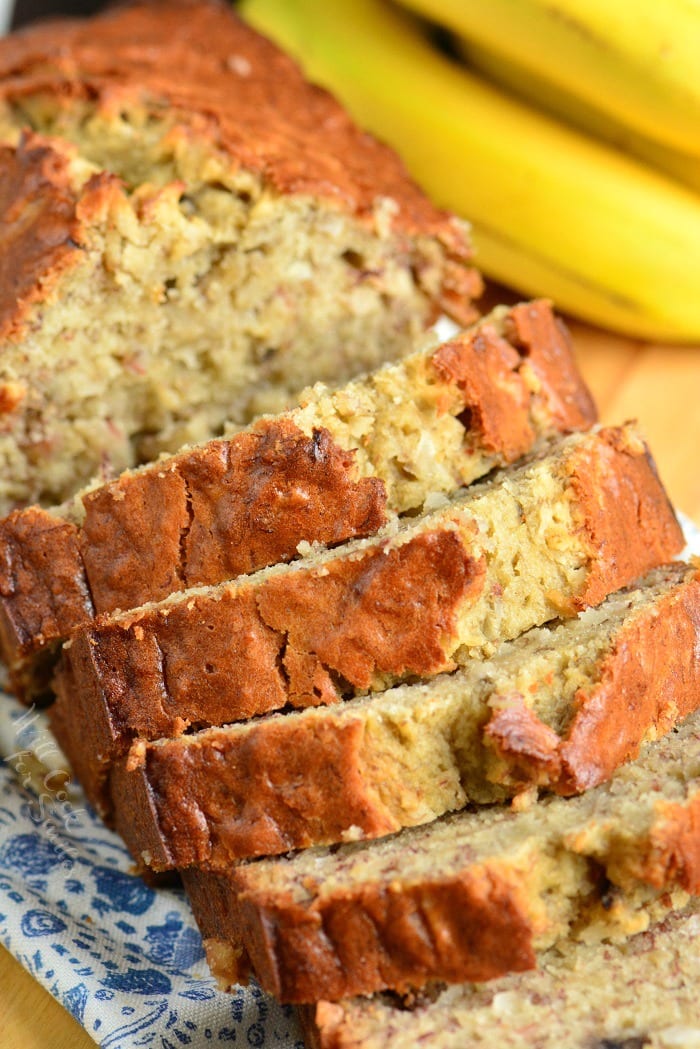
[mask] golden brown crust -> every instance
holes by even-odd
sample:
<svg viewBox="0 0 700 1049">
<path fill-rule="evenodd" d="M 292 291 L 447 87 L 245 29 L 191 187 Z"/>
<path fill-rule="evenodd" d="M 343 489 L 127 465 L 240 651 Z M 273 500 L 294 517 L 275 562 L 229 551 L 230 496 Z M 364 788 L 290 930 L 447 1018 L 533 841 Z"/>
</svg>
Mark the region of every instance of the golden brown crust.
<svg viewBox="0 0 700 1049">
<path fill-rule="evenodd" d="M 502 452 L 506 461 L 514 461 L 531 447 L 535 437 L 530 410 L 530 396 L 517 369 L 521 359 L 514 347 L 491 328 L 485 327 L 469 342 L 454 340 L 443 345 L 433 355 L 432 364 L 440 379 L 458 387 L 462 393 L 465 406 L 463 416 L 467 432 L 473 431 L 487 450 Z M 494 383 L 494 376 L 498 376 L 500 380 Z"/>
<path fill-rule="evenodd" d="M 378 197 L 390 198 L 398 205 L 391 221 L 397 235 L 436 237 L 450 260 L 442 293 L 443 305 L 464 322 L 474 318 L 469 302 L 481 291 L 477 272 L 467 267 L 471 252 L 464 227 L 449 214 L 436 208 L 416 187 L 393 151 L 361 131 L 328 93 L 306 82 L 293 61 L 239 20 L 227 4 L 197 0 L 158 0 L 121 7 L 89 20 L 73 20 L 32 27 L 0 43 L 0 96 L 15 102 L 44 92 L 68 107 L 76 99 L 87 99 L 109 116 L 134 107 L 175 119 L 179 136 L 206 138 L 218 152 L 229 156 L 231 165 L 255 172 L 279 193 L 317 195 L 369 222 Z"/>
<path fill-rule="evenodd" d="M 202 874 L 196 869 L 183 869 L 181 873 L 181 880 L 201 934 L 211 971 L 220 975 L 222 985 L 246 984 L 251 976 L 251 962 L 241 938 L 239 913 L 228 876 L 211 873 Z"/>
<path fill-rule="evenodd" d="M 512 975 L 487 985 L 465 985 L 449 990 L 439 985 L 408 995 L 385 993 L 368 998 L 347 999 L 337 1003 L 322 1001 L 296 1009 L 306 1049 L 459 1049 L 479 1047 L 534 1049 L 664 1049 L 675 1042 L 688 1049 L 697 1041 L 698 1023 L 697 996 L 700 957 L 697 950 L 698 900 L 687 905 L 624 942 L 587 944 L 567 941 L 539 956 L 537 971 Z"/>
<path fill-rule="evenodd" d="M 11 668 L 17 692 L 48 688 L 48 680 L 39 681 L 33 665 L 43 646 L 54 645 L 90 620 L 90 612 L 76 608 L 72 590 L 90 590 L 97 613 L 131 608 L 191 585 L 210 585 L 295 556 L 300 540 L 319 541 L 330 545 L 376 531 L 386 518 L 380 479 L 359 479 L 352 454 L 342 450 L 322 428 L 307 437 L 288 415 L 260 423 L 230 439 L 195 448 L 103 485 L 83 496 L 84 516 L 82 526 L 64 523 L 65 540 L 52 546 L 50 530 L 30 528 L 38 511 L 28 507 L 25 522 L 14 514 L 11 529 L 0 521 L 0 554 L 10 569 L 21 552 L 15 549 L 11 537 L 21 530 L 24 543 L 41 551 L 41 556 L 26 558 L 21 583 L 12 590 L 11 605 L 4 610 L 7 626 L 0 636 L 3 658 Z M 524 350 L 516 350 L 499 335 L 490 319 L 438 348 L 427 362 L 444 394 L 445 411 L 457 412 L 465 427 L 464 456 L 478 459 L 480 473 L 491 465 L 502 464 L 527 451 L 542 433 L 576 430 L 593 422 L 596 414 L 576 370 L 566 332 L 556 326 L 548 303 L 540 301 L 511 309 L 503 321 Z M 53 604 L 44 608 L 45 594 L 52 586 L 47 571 L 75 581 L 65 590 L 65 612 L 60 591 L 53 595 Z M 541 346 L 518 334 L 521 316 L 536 330 Z M 21 630 L 23 623 L 43 622 L 41 630 Z M 508 391 L 507 412 L 498 407 Z M 72 528 L 78 541 L 67 541 Z"/>
<path fill-rule="evenodd" d="M 574 358 L 570 351 L 570 336 L 564 324 L 541 299 L 533 302 L 518 304 L 511 308 L 505 320 L 504 335 L 527 360 L 537 384 L 537 393 L 547 416 L 552 418 L 561 429 L 584 428 L 597 419 L 596 406 L 586 385 L 581 383 Z"/>
<path fill-rule="evenodd" d="M 386 519 L 386 495 L 380 479 L 357 477 L 352 455 L 338 447 L 323 429 L 308 437 L 290 420 L 284 417 L 265 421 L 227 441 L 216 441 L 179 455 L 138 474 L 127 474 L 84 495 L 85 518 L 81 527 L 34 507 L 14 512 L 0 523 L 0 644 L 18 692 L 31 691 L 34 656 L 91 621 L 95 614 L 130 608 L 191 586 L 216 583 L 295 556 L 299 542 L 307 540 L 331 544 L 376 532 Z"/>
<path fill-rule="evenodd" d="M 492 325 L 484 323 L 470 340 L 456 339 L 438 348 L 432 359 L 433 366 L 441 380 L 459 388 L 464 402 L 463 420 L 468 433 L 473 434 L 484 448 L 501 456 L 505 462 L 511 462 L 528 452 L 536 439 L 535 419 L 540 414 L 553 421 L 556 429 L 563 431 L 586 428 L 595 422 L 597 415 L 594 403 L 576 368 L 567 330 L 542 299 L 512 307 L 504 319 L 504 333 L 500 335 Z"/>
<path fill-rule="evenodd" d="M 198 869 L 188 873 L 185 885 L 198 896 L 197 913 L 205 935 L 234 945 L 239 957 L 246 956 L 264 987 L 284 1000 L 306 1002 L 370 993 L 386 988 L 402 991 L 434 981 L 481 981 L 533 964 L 532 947 L 556 943 L 568 925 L 583 935 L 589 922 L 600 934 L 601 906 L 612 884 L 628 920 L 649 905 L 670 908 L 673 889 L 697 893 L 700 886 L 700 794 L 691 770 L 682 772 L 683 746 L 673 748 L 676 776 L 683 780 L 686 797 L 679 800 L 662 799 L 662 766 L 650 761 L 641 782 L 627 774 L 595 803 L 554 801 L 543 817 L 499 813 L 505 824 L 525 820 L 528 831 L 505 839 L 511 843 L 501 852 L 496 825 L 492 857 L 479 852 L 488 823 L 479 821 L 475 829 L 475 845 L 469 834 L 459 834 L 454 844 L 440 829 L 424 828 L 418 845 L 409 833 L 373 846 L 369 845 L 357 871 L 358 851 L 320 852 L 313 859 L 295 858 L 237 865 L 228 872 L 229 892 L 222 877 Z M 564 881 L 559 902 L 554 862 L 560 864 Z M 564 925 L 559 909 L 564 900 L 570 905 Z M 210 908 L 210 885 L 216 886 L 218 897 Z M 474 819 L 468 814 L 450 818 L 457 823 Z M 513 948 L 520 961 L 508 957 Z"/>
<path fill-rule="evenodd" d="M 23 511 L 15 511 L 0 522 L 0 646 L 10 674 L 22 687 L 31 684 L 32 663 L 25 664 L 25 657 L 31 655 L 44 645 L 54 643 L 66 631 L 72 631 L 90 620 L 94 614 L 89 588 L 82 572 L 75 570 L 80 563 L 76 532 L 72 525 L 37 507 Z"/>
<path fill-rule="evenodd" d="M 136 607 L 145 601 L 158 601 L 175 591 L 219 582 L 294 557 L 302 539 L 332 545 L 354 537 L 372 535 L 386 522 L 384 485 L 377 478 L 358 478 L 351 453 L 343 451 L 322 428 L 308 437 L 288 418 L 267 420 L 229 440 L 213 441 L 139 474 L 137 482 L 129 474 L 84 496 L 85 513 L 79 541 L 97 613 Z"/>
<path fill-rule="evenodd" d="M 78 748 L 94 757 L 123 754 L 134 736 L 150 739 L 181 734 L 189 725 L 222 724 L 284 707 L 288 703 L 300 707 L 341 700 L 344 687 L 366 687 L 374 670 L 421 675 L 451 667 L 444 643 L 453 631 L 456 606 L 469 595 L 477 596 L 483 582 L 483 566 L 452 527 L 437 528 L 416 534 L 396 549 L 384 542 L 365 548 L 354 558 L 334 559 L 318 569 L 271 575 L 256 586 L 243 582 L 221 591 L 214 600 L 206 593 L 196 593 L 163 611 L 142 609 L 118 620 L 104 620 L 77 633 L 65 651 L 55 678 L 61 719 L 73 724 L 74 742 L 69 748 L 69 758 Z M 89 722 L 89 742 L 81 726 Z"/>
<path fill-rule="evenodd" d="M 662 888 L 669 884 L 677 884 L 686 891 L 695 895 L 700 894 L 700 792 L 696 788 L 695 797 L 682 803 L 662 802 L 657 804 L 658 820 L 653 827 L 648 849 L 640 851 L 640 855 L 634 858 L 631 864 L 636 875 L 656 888 Z"/>
<path fill-rule="evenodd" d="M 654 462 L 647 447 L 626 428 L 609 427 L 601 431 L 605 447 L 593 449 L 585 446 L 567 463 L 579 524 L 591 556 L 591 568 L 583 590 L 573 602 L 576 611 L 599 603 L 606 595 L 682 551 L 685 541 L 671 504 L 660 482 Z"/>
<path fill-rule="evenodd" d="M 664 734 L 675 723 L 697 708 L 700 702 L 700 678 L 697 655 L 700 632 L 700 571 L 691 581 L 658 604 L 658 615 L 640 617 L 624 627 L 604 662 L 598 685 L 589 696 L 580 692 L 576 698 L 578 709 L 561 748 L 561 773 L 555 788 L 564 794 L 584 790 L 607 779 L 617 766 L 636 757 L 645 736 Z"/>
<path fill-rule="evenodd" d="M 73 706 L 54 703 L 47 710 L 50 728 L 64 754 L 68 755 L 71 770 L 98 813 L 108 822 L 112 821 L 110 809 L 102 803 L 103 787 L 107 757 L 97 749 L 100 731 L 94 728 L 94 721 L 104 717 L 103 708 L 96 700 L 93 706 L 94 713 L 78 725 Z M 138 807 L 134 807 L 133 817 L 139 828 L 144 818 L 141 814 L 147 812 L 143 798 L 138 797 Z M 65 679 L 67 688 L 78 687 L 69 671 Z M 76 745 L 76 738 L 81 738 L 81 746 Z M 90 703 L 90 696 L 85 700 Z"/>
<path fill-rule="evenodd" d="M 28 136 L 17 149 L 8 146 L 0 146 L 0 216 L 3 249 L 0 253 L 0 338 L 15 338 L 20 334 L 33 303 L 50 294 L 64 271 L 79 263 L 81 256 L 81 230 L 76 208 L 77 202 L 69 181 L 69 157 L 32 136 Z"/>
<path fill-rule="evenodd" d="M 297 1014 L 302 1031 L 305 1046 L 309 1049 L 350 1049 L 345 1037 L 345 1011 L 341 1005 L 325 1001 L 321 1001 L 308 1005 L 300 1005 L 297 1009 Z"/>
<path fill-rule="evenodd" d="M 502 697 L 507 701 L 502 708 L 495 711 L 484 728 L 484 742 L 498 757 L 505 767 L 499 769 L 496 779 L 505 781 L 511 786 L 550 785 L 557 782 L 561 771 L 561 738 L 555 731 L 541 721 L 518 693 Z"/>
<path fill-rule="evenodd" d="M 246 584 L 224 591 L 217 601 L 208 601 L 200 595 L 174 606 L 165 617 L 146 611 L 137 613 L 132 623 L 106 621 L 75 635 L 58 667 L 59 699 L 69 696 L 63 684 L 63 664 L 72 667 L 81 697 L 90 681 L 110 724 L 98 751 L 121 750 L 132 735 L 154 738 L 179 734 L 190 724 L 239 720 L 286 705 L 285 681 L 277 662 L 283 640 L 258 615 L 254 590 Z"/>
<path fill-rule="evenodd" d="M 221 870 L 242 859 L 344 840 L 348 836 L 371 838 L 395 832 L 405 825 L 385 803 L 376 769 L 365 768 L 365 722 L 362 718 L 307 721 L 286 717 L 265 721 L 243 734 L 223 728 L 192 738 L 134 747 L 129 758 L 117 761 L 111 771 L 111 793 L 115 799 L 130 799 L 117 805 L 116 817 L 121 834 L 136 858 L 147 851 L 155 867 L 203 865 Z M 498 696 L 498 707 L 483 729 L 483 743 L 497 755 L 497 765 L 487 759 L 483 774 L 515 794 L 536 784 L 569 795 L 604 782 L 624 762 L 636 757 L 645 737 L 664 734 L 700 704 L 700 668 L 695 654 L 700 634 L 700 582 L 696 569 L 673 575 L 673 589 L 616 630 L 609 650 L 590 671 L 591 688 L 577 692 L 569 728 L 559 735 L 526 706 L 521 695 Z M 383 770 L 389 797 L 400 790 L 395 766 Z"/>
<path fill-rule="evenodd" d="M 146 851 L 151 857 L 151 866 L 159 868 L 202 865 L 224 869 L 241 858 L 278 854 L 314 844 L 341 841 L 351 826 L 366 837 L 377 837 L 398 829 L 396 823 L 378 802 L 375 791 L 361 770 L 362 725 L 357 721 L 340 727 L 320 723 L 311 736 L 306 725 L 286 722 L 267 725 L 264 733 L 249 735 L 241 741 L 233 740 L 223 731 L 200 745 L 194 740 L 180 747 L 134 747 L 131 756 L 115 762 L 110 775 L 110 792 L 114 798 L 130 798 L 130 803 L 115 806 L 116 825 L 136 858 Z"/>
<path fill-rule="evenodd" d="M 447 641 L 455 636 L 457 608 L 465 601 L 475 601 L 483 587 L 485 568 L 483 557 L 473 557 L 464 538 L 457 531 L 445 527 L 419 534 L 397 548 L 384 544 L 370 548 L 355 559 L 345 558 L 327 563 L 320 572 L 297 573 L 292 577 L 273 576 L 262 585 L 256 603 L 264 622 L 286 638 L 281 657 L 288 684 L 288 702 L 297 707 L 343 699 L 343 686 L 332 679 L 337 675 L 356 690 L 370 688 L 376 674 L 428 676 L 455 666 L 446 654 Z M 321 675 L 324 691 L 319 695 L 313 683 L 313 675 Z"/>
<path fill-rule="evenodd" d="M 543 724 L 519 697 L 508 697 L 508 703 L 494 713 L 484 729 L 484 739 L 506 766 L 505 781 L 512 785 L 542 784 L 565 795 L 581 792 L 607 780 L 622 763 L 636 758 L 644 738 L 660 736 L 700 705 L 700 675 L 696 653 L 700 634 L 700 572 L 689 569 L 684 582 L 656 602 L 650 614 L 639 615 L 621 627 L 593 677 L 595 684 L 590 690 L 579 689 L 575 698 L 575 712 L 563 738 Z"/>
<path fill-rule="evenodd" d="M 320 987 L 324 997 L 335 999 L 354 994 L 365 994 L 384 987 L 406 990 L 430 980 L 453 982 L 487 980 L 508 971 L 520 971 L 534 967 L 533 924 L 530 901 L 512 872 L 495 864 L 488 868 L 475 866 L 451 876 L 438 876 L 409 886 L 382 882 L 338 892 L 304 906 L 281 894 L 248 893 L 245 866 L 231 871 L 230 880 L 236 914 L 237 941 L 244 944 L 257 979 L 265 989 L 287 1003 L 317 1001 Z"/>
<path fill-rule="evenodd" d="M 83 746 L 80 725 L 90 719 L 96 754 L 115 757 L 127 750 L 131 739 L 180 735 L 186 728 L 229 723 L 290 705 L 301 707 L 337 701 L 364 689 L 381 687 L 385 680 L 427 676 L 449 669 L 458 646 L 456 616 L 481 595 L 486 567 L 485 555 L 475 543 L 478 526 L 468 509 L 428 520 L 399 542 L 383 539 L 352 553 L 269 573 L 264 579 L 238 582 L 215 591 L 194 591 L 179 601 L 100 621 L 74 635 L 55 676 L 59 702 L 71 709 L 60 716 L 74 720 L 76 747 Z M 603 468 L 594 454 L 565 453 L 580 472 L 585 461 L 617 517 L 612 544 L 591 550 L 588 574 L 598 581 L 592 591 L 599 602 L 603 585 L 613 590 L 629 583 L 657 560 L 666 560 L 676 552 L 680 530 L 664 526 L 666 515 L 676 524 L 647 462 L 643 444 L 630 455 L 611 456 L 607 430 L 580 443 L 600 449 Z M 633 495 L 615 502 L 610 495 L 616 488 L 637 486 L 645 495 L 656 487 L 657 527 L 667 546 L 637 547 L 633 542 L 630 556 L 621 548 L 629 543 L 622 531 Z M 591 589 L 584 577 L 581 584 L 585 595 Z M 581 513 L 589 512 L 586 495 Z M 592 508 L 595 525 L 599 502 Z"/>
<path fill-rule="evenodd" d="M 91 582 L 96 614 L 135 607 L 148 600 L 159 600 L 182 588 L 183 558 L 180 536 L 188 528 L 188 509 L 185 485 L 176 462 L 171 462 L 156 473 L 150 470 L 131 478 L 127 475 L 87 493 L 83 499 L 85 514 L 81 527 L 75 526 L 79 556 L 76 572 L 82 572 Z"/>
<path fill-rule="evenodd" d="M 0 146 L 0 226 L 2 233 L 0 259 L 0 339 L 16 340 L 25 336 L 35 303 L 49 301 L 63 274 L 81 264 L 87 247 L 86 228 L 107 209 L 114 196 L 122 192 L 117 178 L 106 172 L 92 176 L 78 192 L 71 184 L 70 165 L 73 156 L 72 146 L 25 131 L 17 147 Z M 22 402 L 27 392 L 10 388 L 4 399 L 11 410 Z"/>
</svg>

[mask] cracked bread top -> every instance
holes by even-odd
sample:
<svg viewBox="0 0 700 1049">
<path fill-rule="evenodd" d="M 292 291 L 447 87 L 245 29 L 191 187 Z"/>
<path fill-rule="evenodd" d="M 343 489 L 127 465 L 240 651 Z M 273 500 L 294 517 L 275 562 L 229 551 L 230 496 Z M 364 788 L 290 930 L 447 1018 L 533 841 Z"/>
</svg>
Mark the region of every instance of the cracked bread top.
<svg viewBox="0 0 700 1049">
<path fill-rule="evenodd" d="M 491 803 L 543 787 L 567 794 L 601 783 L 624 761 L 637 756 L 641 742 L 664 733 L 700 704 L 700 666 L 694 654 L 700 640 L 700 575 L 697 568 L 676 564 L 652 571 L 639 587 L 618 591 L 597 608 L 549 628 L 538 628 L 501 645 L 490 659 L 474 661 L 453 674 L 330 707 L 314 708 L 155 742 L 117 763 L 109 776 L 117 826 L 134 857 L 157 866 L 181 867 L 201 864 L 221 869 L 242 859 L 350 839 L 373 838 L 424 822 L 473 802 Z"/>
<path fill-rule="evenodd" d="M 4 286 L 0 288 L 0 513 L 35 502 L 45 506 L 61 502 L 96 475 L 105 477 L 289 406 L 309 381 L 341 381 L 412 350 L 427 326 L 445 309 L 465 324 L 477 316 L 471 302 L 481 286 L 470 260 L 467 226 L 428 202 L 391 151 L 360 131 L 331 97 L 307 84 L 292 61 L 240 22 L 229 5 L 211 0 L 158 0 L 115 8 L 95 18 L 31 27 L 0 43 L 0 247 L 5 249 Z"/>
<path fill-rule="evenodd" d="M 392 150 L 360 130 L 327 92 L 306 82 L 294 62 L 244 23 L 224 3 L 213 0 L 157 0 L 153 3 L 134 3 L 86 20 L 75 19 L 32 26 L 0 42 L 0 98 L 8 104 L 15 125 L 37 111 L 51 112 L 57 135 L 67 131 L 72 109 L 83 122 L 89 112 L 118 124 L 128 112 L 142 124 L 162 122 L 166 131 L 187 146 L 188 141 L 205 141 L 235 169 L 249 170 L 280 194 L 321 196 L 366 222 L 375 222 L 377 206 L 384 200 L 385 223 L 401 234 L 435 238 L 451 261 L 440 296 L 444 307 L 467 319 L 469 300 L 478 292 L 479 280 L 467 264 L 472 256 L 464 222 L 435 207 L 415 185 Z"/>
<path fill-rule="evenodd" d="M 16 688 L 32 696 L 45 685 L 34 673 L 33 657 L 100 613 L 130 608 L 194 585 L 211 584 L 296 556 L 301 542 L 335 543 L 375 532 L 390 514 L 406 512 L 524 454 L 550 434 L 582 428 L 594 421 L 595 409 L 575 367 L 566 333 L 547 303 L 540 301 L 496 310 L 466 332 L 331 391 L 320 383 L 302 395 L 299 407 L 282 416 L 265 418 L 228 439 L 190 448 L 104 483 L 90 485 L 69 502 L 50 511 L 35 507 L 15 511 L 0 522 L 0 642 Z"/>
<path fill-rule="evenodd" d="M 127 750 L 132 739 L 177 735 L 192 727 L 231 722 L 276 709 L 332 703 L 366 690 L 379 691 L 402 680 L 431 676 L 492 651 L 495 644 L 555 617 L 572 615 L 676 555 L 683 546 L 682 533 L 637 431 L 629 425 L 565 438 L 545 454 L 462 492 L 431 513 L 398 521 L 374 538 L 359 540 L 211 588 L 193 588 L 129 612 L 104 617 L 77 632 L 65 646 L 55 679 L 60 696 L 51 713 L 69 756 L 94 804 L 103 805 L 101 784 L 110 760 Z"/>
</svg>

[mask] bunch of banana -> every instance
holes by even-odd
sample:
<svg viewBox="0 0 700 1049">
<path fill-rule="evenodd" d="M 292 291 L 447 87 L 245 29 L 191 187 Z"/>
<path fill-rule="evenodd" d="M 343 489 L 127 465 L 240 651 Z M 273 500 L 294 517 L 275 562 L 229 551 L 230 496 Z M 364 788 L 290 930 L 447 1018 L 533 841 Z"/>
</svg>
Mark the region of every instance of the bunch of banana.
<svg viewBox="0 0 700 1049">
<path fill-rule="evenodd" d="M 501 56 L 479 43 L 454 37 L 451 41 L 453 51 L 460 53 L 470 68 L 481 73 L 492 82 L 550 115 L 641 160 L 652 167 L 700 193 L 700 156 L 679 150 L 661 141 L 650 138 L 621 123 L 611 114 L 597 108 L 588 99 L 571 93 L 566 88 L 556 87 L 540 73 L 514 61 L 504 62 Z M 698 127 L 700 142 L 700 116 Z"/>
<path fill-rule="evenodd" d="M 700 128 L 699 5 L 691 0 L 645 0 L 619 6 L 598 0 L 404 0 L 471 39 L 465 46 L 479 71 L 453 61 L 437 50 L 414 17 L 380 0 L 243 0 L 241 14 L 300 60 L 308 76 L 333 90 L 361 123 L 397 148 L 414 176 L 437 202 L 471 220 L 483 272 L 525 294 L 550 296 L 558 307 L 605 327 L 646 338 L 700 343 Z M 658 35 L 655 50 L 650 41 L 654 10 L 662 22 L 679 12 L 672 39 Z M 561 71 L 559 98 L 546 113 L 531 103 L 552 95 L 553 67 Z M 535 81 L 523 55 L 534 38 L 539 41 L 532 64 L 540 79 Z M 583 31 L 567 8 L 590 11 L 591 25 Z M 561 12 L 549 36 L 545 34 L 546 15 L 553 10 Z M 667 52 L 672 55 L 665 78 L 656 68 Z M 625 36 L 620 23 L 638 18 L 639 26 Z M 519 61 L 503 58 L 505 41 Z M 601 78 L 582 94 L 576 86 Z M 477 24 L 490 27 L 489 33 L 471 32 Z"/>
</svg>

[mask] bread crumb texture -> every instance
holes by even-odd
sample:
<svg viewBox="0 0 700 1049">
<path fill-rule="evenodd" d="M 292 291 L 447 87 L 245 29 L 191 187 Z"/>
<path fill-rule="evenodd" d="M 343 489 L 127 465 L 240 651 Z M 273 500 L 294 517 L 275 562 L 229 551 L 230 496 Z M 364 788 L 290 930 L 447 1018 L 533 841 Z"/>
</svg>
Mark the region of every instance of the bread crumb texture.
<svg viewBox="0 0 700 1049">
<path fill-rule="evenodd" d="M 465 668 L 427 683 L 398 687 L 377 695 L 146 744 L 141 741 L 111 775 L 114 797 L 131 799 L 120 806 L 119 823 L 136 856 L 147 847 L 153 863 L 164 852 L 176 866 L 202 862 L 222 868 L 241 859 L 357 838 L 372 838 L 430 820 L 473 802 L 485 804 L 504 800 L 543 787 L 569 793 L 603 782 L 624 761 L 637 756 L 641 742 L 660 736 L 700 703 L 700 668 L 692 655 L 700 640 L 700 584 L 696 568 L 674 565 L 652 572 L 643 586 L 617 592 L 601 606 L 551 628 L 537 628 L 498 648 L 490 660 L 474 660 Z"/>
<path fill-rule="evenodd" d="M 339 380 L 406 353 L 442 309 L 464 322 L 472 319 L 471 297 L 479 291 L 465 224 L 430 205 L 390 150 L 360 132 L 330 96 L 304 82 L 295 64 L 241 22 L 226 5 L 202 0 L 169 0 L 110 11 L 94 19 L 36 27 L 0 42 L 0 209 L 5 273 L 0 283 L 0 407 L 4 412 L 0 442 L 0 513 L 28 502 L 57 503 L 99 472 L 117 471 L 284 405 L 311 380 Z"/>
<path fill-rule="evenodd" d="M 563 943 L 541 955 L 537 971 L 511 975 L 485 984 L 438 987 L 428 993 L 405 997 L 385 995 L 333 1003 L 323 1002 L 302 1011 L 309 1045 L 317 1049 L 413 1049 L 417 1044 L 428 1049 L 462 1049 L 466 1046 L 498 1047 L 504 1049 L 655 1049 L 698 1049 L 700 1042 L 697 991 L 700 980 L 700 903 L 694 899 L 687 907 L 652 924 L 648 930 L 620 943 Z"/>
<path fill-rule="evenodd" d="M 320 383 L 303 393 L 301 406 L 283 415 L 265 417 L 228 438 L 190 447 L 106 483 L 89 485 L 65 504 L 48 510 L 33 506 L 13 512 L 0 522 L 0 644 L 16 691 L 31 699 L 48 686 L 37 673 L 39 655 L 100 613 L 131 608 L 188 587 L 216 583 L 311 551 L 313 543 L 335 545 L 351 538 L 375 533 L 388 516 L 421 510 L 460 486 L 531 451 L 554 434 L 584 428 L 595 420 L 595 410 L 575 367 L 567 335 L 545 301 L 495 310 L 476 325 L 440 346 L 417 351 L 333 390 Z"/>
<path fill-rule="evenodd" d="M 205 937 L 245 946 L 250 966 L 262 985 L 286 1001 L 311 1002 L 386 989 L 405 990 L 438 980 L 449 982 L 478 981 L 536 966 L 536 953 L 568 939 L 585 943 L 614 942 L 647 929 L 652 922 L 700 891 L 700 846 L 697 830 L 700 807 L 700 715 L 695 714 L 661 740 L 646 745 L 639 759 L 617 770 L 609 782 L 573 798 L 550 797 L 524 811 L 496 808 L 462 813 L 370 843 L 347 844 L 333 849 L 309 849 L 287 858 L 244 863 L 219 876 L 193 871 L 187 884 L 202 878 L 199 895 L 207 896 L 208 878 L 228 880 L 228 896 L 211 894 L 212 908 L 204 921 Z M 247 961 L 242 954 L 233 980 L 245 974 Z"/>
<path fill-rule="evenodd" d="M 435 674 L 491 653 L 497 643 L 561 615 L 569 617 L 679 552 L 683 542 L 680 529 L 633 427 L 570 436 L 545 455 L 453 497 L 441 511 L 393 523 L 385 533 L 213 588 L 195 588 L 133 611 L 104 618 L 76 634 L 64 652 L 56 677 L 62 724 L 74 726 L 66 733 L 69 756 L 89 794 L 100 762 L 125 752 L 132 737 L 156 738 L 180 733 L 188 726 L 222 724 L 281 708 L 316 706 Z M 644 517 L 634 543 L 625 530 L 631 511 Z"/>
</svg>

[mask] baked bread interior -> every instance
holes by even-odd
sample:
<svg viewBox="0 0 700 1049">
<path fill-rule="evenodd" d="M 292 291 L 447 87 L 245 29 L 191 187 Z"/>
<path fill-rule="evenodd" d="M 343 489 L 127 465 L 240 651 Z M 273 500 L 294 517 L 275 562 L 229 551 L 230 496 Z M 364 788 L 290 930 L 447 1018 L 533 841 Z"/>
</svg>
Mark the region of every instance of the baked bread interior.
<svg viewBox="0 0 700 1049">
<path fill-rule="evenodd" d="M 265 417 L 230 437 L 187 448 L 107 482 L 89 485 L 64 504 L 48 509 L 34 506 L 14 511 L 0 522 L 0 652 L 10 672 L 12 689 L 25 700 L 41 699 L 50 689 L 50 676 L 58 644 L 101 613 L 129 609 L 189 587 L 214 584 L 296 556 L 311 543 L 335 545 L 356 536 L 371 535 L 393 515 L 419 511 L 427 503 L 533 450 L 553 435 L 587 427 L 595 420 L 595 408 L 576 367 L 567 332 L 544 301 L 498 308 L 468 330 L 439 345 L 433 344 L 333 390 L 320 383 L 303 393 L 300 405 L 285 414 Z"/>
<path fill-rule="evenodd" d="M 444 310 L 465 324 L 475 317 L 470 301 L 480 289 L 465 224 L 434 207 L 411 181 L 394 153 L 357 128 L 331 96 L 306 82 L 293 62 L 238 19 L 229 5 L 215 0 L 153 0 L 114 8 L 91 19 L 39 24 L 0 41 L 0 333 L 0 514 L 30 502 L 58 503 L 99 472 L 116 472 L 284 405 L 311 380 L 340 380 L 410 351 L 421 332 Z"/>
<path fill-rule="evenodd" d="M 59 699 L 50 709 L 51 722 L 92 803 L 107 815 L 110 807 L 103 788 L 109 762 L 127 751 L 132 740 L 179 735 L 188 729 L 230 722 L 284 708 L 317 706 L 436 674 L 492 652 L 495 644 L 559 616 L 570 616 L 678 554 L 684 539 L 645 445 L 634 426 L 567 436 L 533 458 L 454 495 L 436 510 L 395 521 L 374 538 L 358 540 L 213 587 L 187 589 L 156 604 L 102 618 L 75 633 L 64 646 L 54 679 Z"/>
<path fill-rule="evenodd" d="M 618 769 L 609 782 L 571 798 L 550 796 L 521 811 L 502 806 L 455 814 L 377 841 L 306 850 L 289 858 L 267 859 L 235 865 L 224 875 L 192 869 L 183 876 L 205 939 L 210 967 L 225 983 L 243 980 L 251 969 L 263 986 L 284 1001 L 311 1002 L 388 989 L 407 990 L 434 982 L 480 981 L 536 966 L 537 953 L 565 939 L 614 940 L 646 929 L 653 920 L 700 892 L 697 827 L 700 810 L 700 714 L 696 713 L 662 739 L 646 745 L 638 759 Z"/>
<path fill-rule="evenodd" d="M 336 1003 L 323 1002 L 300 1009 L 307 1049 L 416 1049 L 463 1049 L 467 1046 L 496 1046 L 500 1049 L 644 1049 L 693 1049 L 700 1044 L 697 992 L 700 981 L 700 902 L 694 898 L 686 907 L 653 923 L 648 930 L 617 943 L 566 941 L 543 953 L 536 971 L 510 975 L 487 983 L 436 987 L 426 993 L 403 996 L 387 993 L 368 998 L 355 998 Z"/>
<path fill-rule="evenodd" d="M 153 742 L 117 762 L 110 775 L 118 827 L 135 858 L 162 867 L 229 866 L 242 859 L 346 840 L 379 837 L 467 806 L 536 797 L 542 788 L 572 795 L 605 781 L 621 763 L 637 756 L 641 742 L 661 735 L 700 705 L 700 577 L 697 567 L 675 564 L 653 571 L 641 585 L 615 593 L 596 608 L 546 628 L 536 628 L 498 647 L 490 659 L 472 661 L 464 668 L 417 685 L 405 685 L 375 695 Z"/>
</svg>

